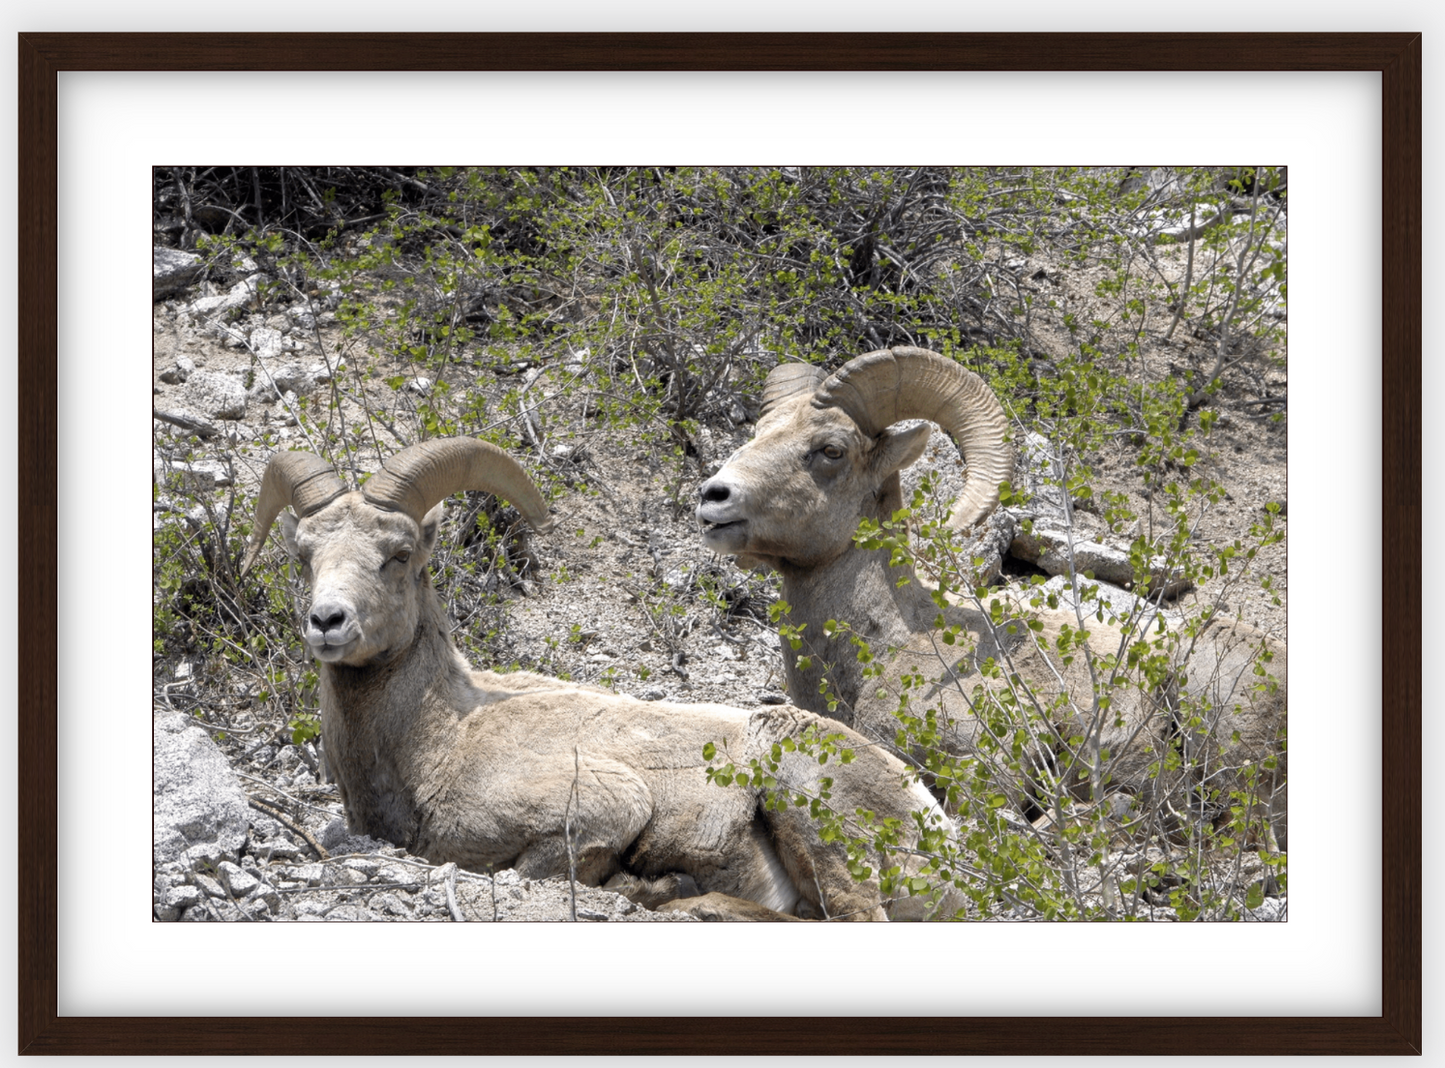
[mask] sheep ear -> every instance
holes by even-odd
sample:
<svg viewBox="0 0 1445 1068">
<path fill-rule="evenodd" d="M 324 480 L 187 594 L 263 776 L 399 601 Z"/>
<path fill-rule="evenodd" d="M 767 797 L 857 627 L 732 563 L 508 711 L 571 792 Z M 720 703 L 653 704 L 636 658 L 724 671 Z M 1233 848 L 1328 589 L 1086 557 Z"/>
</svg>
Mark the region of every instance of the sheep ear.
<svg viewBox="0 0 1445 1068">
<path fill-rule="evenodd" d="M 925 449 L 931 430 L 927 422 L 908 430 L 896 431 L 890 428 L 880 434 L 874 447 L 871 460 L 875 475 L 881 479 L 905 468 L 917 461 Z"/>
<path fill-rule="evenodd" d="M 442 515 L 444 502 L 440 502 L 429 510 L 423 518 L 421 525 L 421 550 L 428 560 L 431 556 L 437 543 Z"/>
<path fill-rule="evenodd" d="M 296 535 L 299 519 L 289 511 L 282 511 L 278 517 L 281 528 L 286 551 L 294 558 L 298 556 Z"/>
</svg>

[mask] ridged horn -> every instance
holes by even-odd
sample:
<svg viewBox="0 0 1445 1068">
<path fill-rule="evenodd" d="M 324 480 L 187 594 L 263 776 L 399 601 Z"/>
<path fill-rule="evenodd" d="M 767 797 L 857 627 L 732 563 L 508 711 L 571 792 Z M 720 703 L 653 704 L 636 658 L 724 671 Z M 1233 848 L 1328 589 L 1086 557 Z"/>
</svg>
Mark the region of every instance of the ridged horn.
<svg viewBox="0 0 1445 1068">
<path fill-rule="evenodd" d="M 766 377 L 762 392 L 760 420 L 782 400 L 800 393 L 814 393 L 827 376 L 820 368 L 809 364 L 787 363 L 776 366 Z"/>
<path fill-rule="evenodd" d="M 264 545 L 273 522 L 282 509 L 289 505 L 300 518 L 320 510 L 348 490 L 329 463 L 314 454 L 302 452 L 281 452 L 273 455 L 264 473 L 257 501 L 255 525 L 241 569 L 243 577 L 255 563 Z"/>
<path fill-rule="evenodd" d="M 875 436 L 900 420 L 916 418 L 936 422 L 954 439 L 968 465 L 968 477 L 948 523 L 953 529 L 965 529 L 987 516 L 998 505 L 998 484 L 1012 478 L 1014 467 L 1013 450 L 1006 445 L 1007 419 L 999 401 L 982 379 L 953 361 L 931 351 L 911 346 L 872 352 L 852 359 L 823 383 L 813 402 L 816 407 L 837 407 L 847 413 L 868 436 Z"/>
<path fill-rule="evenodd" d="M 554 524 L 545 501 L 525 471 L 503 450 L 489 442 L 468 438 L 435 439 L 411 445 L 390 457 L 363 487 L 364 498 L 376 506 L 403 512 L 420 523 L 427 512 L 444 498 L 462 490 L 476 490 L 493 493 L 513 503 L 535 530 L 546 533 Z"/>
</svg>

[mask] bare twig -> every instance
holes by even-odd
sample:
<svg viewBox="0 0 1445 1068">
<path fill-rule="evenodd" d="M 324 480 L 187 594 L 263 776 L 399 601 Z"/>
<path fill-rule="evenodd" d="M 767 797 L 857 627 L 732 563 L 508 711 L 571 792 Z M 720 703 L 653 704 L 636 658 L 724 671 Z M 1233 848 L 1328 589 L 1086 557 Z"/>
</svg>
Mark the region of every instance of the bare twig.
<svg viewBox="0 0 1445 1068">
<path fill-rule="evenodd" d="M 1186 271 L 1184 282 L 1179 294 L 1178 303 L 1174 318 L 1164 336 L 1165 342 L 1169 341 L 1183 314 L 1192 282 L 1196 236 L 1195 231 L 1195 224 L 1197 205 L 1192 201 L 1190 215 L 1190 233 L 1188 245 Z"/>
<path fill-rule="evenodd" d="M 564 826 L 564 836 L 568 857 L 570 897 L 570 917 L 572 922 L 577 922 L 576 905 L 576 862 L 572 828 L 572 814 L 574 802 L 579 802 L 578 796 L 580 775 L 580 752 L 574 745 L 574 778 L 569 795 Z"/>
<path fill-rule="evenodd" d="M 329 859 L 329 854 L 303 826 L 293 821 L 289 814 L 254 797 L 248 797 L 248 802 L 250 806 L 282 823 L 296 834 L 300 835 L 316 853 L 319 859 L 324 860 Z"/>
<path fill-rule="evenodd" d="M 319 806 L 289 794 L 284 790 L 260 778 L 238 770 L 236 774 L 241 778 L 254 782 L 277 794 L 296 805 L 308 808 L 317 813 L 330 817 L 334 816 L 334 812 L 330 809 Z"/>
<path fill-rule="evenodd" d="M 449 862 L 438 870 L 444 881 L 447 906 L 453 922 L 466 922 L 466 918 L 458 902 L 456 894 L 456 885 L 458 877 L 458 866 L 453 862 Z"/>
</svg>

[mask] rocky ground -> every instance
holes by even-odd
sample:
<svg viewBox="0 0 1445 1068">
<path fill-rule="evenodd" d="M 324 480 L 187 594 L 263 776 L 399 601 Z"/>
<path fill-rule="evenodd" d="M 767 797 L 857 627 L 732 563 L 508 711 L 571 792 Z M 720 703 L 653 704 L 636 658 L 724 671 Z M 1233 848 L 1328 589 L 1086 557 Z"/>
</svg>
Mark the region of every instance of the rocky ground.
<svg viewBox="0 0 1445 1068">
<path fill-rule="evenodd" d="M 784 702 L 782 662 L 766 610 L 776 594 L 776 578 L 748 573 L 702 549 L 692 511 L 697 485 L 752 433 L 745 411 L 702 427 L 681 467 L 657 447 L 590 426 L 575 410 L 586 394 L 587 357 L 564 366 L 524 368 L 515 373 L 538 396 L 541 415 L 531 453 L 518 458 L 561 492 L 553 506 L 559 521 L 551 535 L 531 537 L 502 564 L 484 567 L 476 591 L 457 586 L 453 602 L 459 639 L 470 656 L 496 666 L 521 665 L 648 699 L 719 702 L 744 707 Z M 430 865 L 389 844 L 350 836 L 314 743 L 293 744 L 275 707 L 260 702 L 261 678 L 198 656 L 158 655 L 155 666 L 156 822 L 154 906 L 158 920 L 558 920 L 572 917 L 573 889 L 566 881 L 528 882 L 507 871 L 490 876 Z M 157 525 L 196 511 L 196 496 L 208 494 L 249 518 L 260 473 L 271 450 L 306 440 L 296 415 L 301 398 L 335 399 L 354 425 L 365 418 L 360 393 L 341 390 L 335 376 L 348 351 L 326 291 L 263 308 L 256 302 L 259 273 L 195 285 L 191 262 L 158 249 L 153 361 Z M 1209 468 L 1231 493 L 1201 524 L 1199 536 L 1215 541 L 1243 537 L 1270 500 L 1286 506 L 1286 422 L 1278 418 L 1285 386 L 1284 369 L 1254 360 L 1227 374 Z M 614 893 L 576 887 L 577 920 L 688 920 L 692 917 L 653 913 Z M 375 381 L 364 388 L 375 417 L 400 420 L 437 383 L 410 375 L 398 389 Z M 1102 485 L 1127 493 L 1147 518 L 1128 445 L 1122 439 L 1093 458 Z M 1076 308 L 1088 306 L 1095 280 L 1040 264 L 1018 274 Z M 1240 587 L 1235 604 L 1246 620 L 1283 635 L 1285 611 L 1254 588 Z M 1180 337 L 1144 349 L 1139 373 L 1157 374 L 1189 358 L 1194 339 Z M 929 453 L 908 475 L 913 482 L 930 466 L 957 480 L 957 459 L 946 439 L 936 434 Z M 454 365 L 454 382 L 499 391 L 520 384 Z M 1285 547 L 1280 544 L 1260 560 L 1286 593 Z M 1041 563 L 1018 552 L 1004 571 L 1024 574 Z M 1040 329 L 1041 345 L 1067 345 L 1067 338 Z M 1257 918 L 1282 916 L 1282 903 L 1272 899 Z M 457 524 L 470 504 L 459 499 L 448 505 Z"/>
</svg>

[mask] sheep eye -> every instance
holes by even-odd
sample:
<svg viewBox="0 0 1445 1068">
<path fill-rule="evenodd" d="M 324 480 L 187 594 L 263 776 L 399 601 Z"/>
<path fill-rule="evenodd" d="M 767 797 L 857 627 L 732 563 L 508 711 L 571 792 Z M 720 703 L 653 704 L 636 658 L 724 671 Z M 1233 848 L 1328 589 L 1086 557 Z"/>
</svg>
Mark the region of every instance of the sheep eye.
<svg viewBox="0 0 1445 1068">
<path fill-rule="evenodd" d="M 408 563 L 410 556 L 410 551 L 404 550 L 394 554 L 391 559 L 403 564 Z"/>
<path fill-rule="evenodd" d="M 844 453 L 843 449 L 835 445 L 830 444 L 823 447 L 821 451 L 829 460 L 836 460 L 842 457 Z"/>
</svg>

